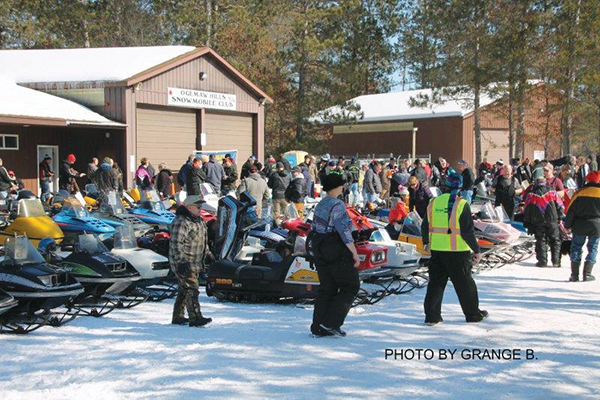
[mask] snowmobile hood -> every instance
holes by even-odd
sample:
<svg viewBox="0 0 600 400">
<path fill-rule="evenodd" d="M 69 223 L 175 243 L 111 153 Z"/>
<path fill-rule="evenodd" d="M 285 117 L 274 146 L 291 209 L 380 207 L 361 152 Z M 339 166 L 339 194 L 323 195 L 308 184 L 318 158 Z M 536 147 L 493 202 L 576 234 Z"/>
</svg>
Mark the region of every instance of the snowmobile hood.
<svg viewBox="0 0 600 400">
<path fill-rule="evenodd" d="M 71 217 L 61 212 L 53 217 L 53 219 L 62 230 L 79 232 L 102 233 L 115 233 L 115 228 L 99 219 L 92 217 Z"/>
<path fill-rule="evenodd" d="M 217 213 L 217 231 L 214 248 L 219 250 L 215 255 L 218 260 L 228 260 L 233 261 L 243 246 L 245 240 L 249 230 L 253 227 L 252 221 L 249 221 L 247 213 L 248 208 L 256 204 L 255 200 L 247 193 L 242 193 L 239 201 L 231 196 L 222 197 L 219 201 L 219 207 Z"/>
<path fill-rule="evenodd" d="M 7 228 L 0 232 L 0 244 L 4 243 L 8 237 L 14 237 L 15 235 L 26 235 L 36 247 L 39 243 L 39 241 L 45 238 L 53 238 L 58 244 L 64 239 L 64 235 L 59 226 L 49 216 L 36 216 L 34 217 L 17 217 Z"/>
</svg>

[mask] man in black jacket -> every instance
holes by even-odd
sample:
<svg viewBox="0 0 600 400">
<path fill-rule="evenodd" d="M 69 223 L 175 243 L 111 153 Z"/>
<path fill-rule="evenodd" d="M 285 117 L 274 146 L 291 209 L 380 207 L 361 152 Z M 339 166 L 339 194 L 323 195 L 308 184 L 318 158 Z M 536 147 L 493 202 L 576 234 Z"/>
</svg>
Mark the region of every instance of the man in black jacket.
<svg viewBox="0 0 600 400">
<path fill-rule="evenodd" d="M 512 174 L 513 170 L 511 165 L 506 165 L 503 170 L 503 175 L 499 176 L 494 184 L 495 194 L 495 206 L 503 206 L 510 219 L 512 220 L 514 212 L 516 196 L 522 192 L 522 190 L 516 178 Z"/>
<path fill-rule="evenodd" d="M 303 220 L 304 212 L 304 201 L 306 194 L 306 187 L 303 173 L 299 167 L 294 167 L 292 170 L 292 179 L 286 191 L 286 200 L 293 203 L 298 213 L 299 218 Z"/>
<path fill-rule="evenodd" d="M 277 162 L 276 167 L 276 172 L 271 174 L 268 180 L 268 185 L 272 190 L 273 208 L 273 212 L 276 224 L 279 225 L 285 215 L 288 204 L 285 197 L 286 190 L 290 184 L 290 177 L 282 162 Z"/>
<path fill-rule="evenodd" d="M 191 168 L 186 172 L 186 191 L 188 196 L 195 195 L 200 195 L 200 185 L 206 182 L 207 177 L 205 172 L 202 167 L 202 163 L 201 158 L 197 157 L 193 160 Z"/>
<path fill-rule="evenodd" d="M 592 269 L 595 263 L 600 243 L 600 171 L 595 171 L 590 173 L 586 177 L 586 184 L 573 197 L 570 202 L 565 221 L 565 228 L 571 229 L 572 233 L 571 260 L 571 274 L 570 281 L 579 281 L 579 269 L 581 262 L 582 254 L 582 250 L 587 238 L 587 245 L 588 253 L 584 265 L 582 281 L 592 281 L 596 279 L 591 275 Z"/>
<path fill-rule="evenodd" d="M 563 204 L 557 193 L 552 187 L 547 185 L 545 177 L 542 175 L 536 179 L 533 188 L 526 197 L 524 215 L 524 226 L 530 234 L 534 234 L 536 242 L 535 247 L 537 262 L 536 266 L 541 267 L 547 267 L 547 262 L 548 242 L 550 245 L 552 266 L 556 267 L 560 267 L 560 257 L 561 243 L 558 224 L 563 215 Z"/>
<path fill-rule="evenodd" d="M 470 205 L 472 201 L 473 191 L 474 182 L 475 178 L 474 174 L 467 161 L 463 159 L 458 162 L 458 172 L 461 173 L 463 182 L 462 187 L 460 193 L 461 197 L 465 198 Z"/>
</svg>

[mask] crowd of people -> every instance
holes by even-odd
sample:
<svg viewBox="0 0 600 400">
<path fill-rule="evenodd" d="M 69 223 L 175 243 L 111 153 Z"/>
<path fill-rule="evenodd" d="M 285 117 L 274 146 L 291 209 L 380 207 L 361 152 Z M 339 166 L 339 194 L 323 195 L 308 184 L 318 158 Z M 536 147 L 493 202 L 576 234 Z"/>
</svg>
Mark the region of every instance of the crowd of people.
<svg viewBox="0 0 600 400">
<path fill-rule="evenodd" d="M 477 288 L 471 274 L 471 266 L 480 259 L 470 206 L 474 199 L 488 199 L 505 210 L 509 220 L 519 215 L 527 232 L 535 237 L 537 267 L 560 267 L 563 236 L 572 235 L 570 281 L 591 281 L 600 242 L 600 176 L 597 159 L 571 156 L 555 166 L 547 160 L 498 160 L 492 165 L 485 160 L 474 169 L 466 160 L 459 160 L 454 166 L 441 157 L 434 161 L 391 158 L 387 161 L 325 156 L 318 159 L 307 154 L 303 162 L 293 168 L 283 155 L 268 156 L 263 164 L 252 155 L 239 167 L 229 154 L 219 161 L 214 155 L 200 157 L 192 153 L 176 174 L 176 181 L 188 194 L 178 211 L 172 230 L 170 260 L 180 282 L 180 292 L 175 303 L 172 323 L 202 326 L 211 320 L 202 316 L 198 301 L 198 271 L 203 268 L 206 254 L 206 226 L 199 216 L 202 203 L 202 184 L 209 184 L 218 195 L 239 195 L 247 191 L 256 201 L 256 214 L 264 217 L 270 209 L 275 224 L 280 224 L 292 208 L 303 218 L 305 198 L 322 197 L 315 209 L 312 224 L 313 237 L 309 238 L 308 250 L 315 259 L 321 285 L 310 330 L 317 336 L 345 336 L 341 328 L 359 286 L 355 268 L 359 261 L 352 239 L 351 224 L 345 205 L 359 205 L 370 211 L 381 204 L 390 207 L 389 227 L 395 228 L 412 210 L 422 218 L 423 244 L 432 253 L 429 268 L 430 279 L 424 305 L 427 325 L 442 323 L 441 304 L 447 280 L 452 279 L 467 322 L 479 322 L 488 316 L 487 311 L 479 309 Z M 62 163 L 59 173 L 60 188 L 72 192 L 78 191 L 77 180 L 85 177 L 97 186 L 99 192 L 123 189 L 123 174 L 116 162 L 109 157 L 91 160 L 84 174 L 72 168 L 77 159 L 70 153 Z M 135 185 L 141 190 L 156 189 L 163 199 L 175 193 L 174 174 L 165 163 L 159 163 L 157 171 L 145 156 L 135 172 Z M 48 182 L 55 176 L 47 156 L 39 165 L 42 199 L 49 194 Z M 2 164 L 0 159 L 0 192 L 18 190 L 18 180 Z M 583 260 L 583 248 L 587 242 L 587 257 Z M 183 318 L 186 307 L 190 319 Z"/>
</svg>

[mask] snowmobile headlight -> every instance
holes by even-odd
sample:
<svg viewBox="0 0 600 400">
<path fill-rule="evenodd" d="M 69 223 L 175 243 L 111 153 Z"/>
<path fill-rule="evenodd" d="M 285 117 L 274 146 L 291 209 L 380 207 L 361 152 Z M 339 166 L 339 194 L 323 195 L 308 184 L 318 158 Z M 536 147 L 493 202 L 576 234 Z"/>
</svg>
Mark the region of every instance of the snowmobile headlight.
<svg viewBox="0 0 600 400">
<path fill-rule="evenodd" d="M 386 258 L 386 256 L 385 251 L 381 250 L 377 250 L 379 251 L 374 251 L 371 255 L 371 263 L 376 264 L 385 262 Z"/>
<path fill-rule="evenodd" d="M 58 283 L 58 279 L 57 275 L 47 275 L 43 276 L 40 276 L 39 278 L 42 283 L 46 286 L 50 287 L 54 286 Z"/>
</svg>

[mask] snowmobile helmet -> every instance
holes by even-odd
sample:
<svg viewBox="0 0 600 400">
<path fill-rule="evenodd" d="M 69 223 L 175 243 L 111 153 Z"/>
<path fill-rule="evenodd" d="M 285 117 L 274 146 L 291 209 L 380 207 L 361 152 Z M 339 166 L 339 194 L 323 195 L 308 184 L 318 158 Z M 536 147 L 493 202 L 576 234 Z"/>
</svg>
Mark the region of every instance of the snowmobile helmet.
<svg viewBox="0 0 600 400">
<path fill-rule="evenodd" d="M 446 181 L 446 186 L 451 189 L 460 189 L 462 185 L 462 175 L 455 173 L 451 173 L 448 177 Z"/>
<path fill-rule="evenodd" d="M 66 161 L 70 164 L 74 164 L 76 162 L 76 158 L 74 154 L 69 154 L 66 159 Z"/>
<path fill-rule="evenodd" d="M 586 182 L 595 183 L 597 184 L 600 183 L 600 171 L 592 171 L 586 175 L 585 180 Z"/>
<path fill-rule="evenodd" d="M 56 241 L 52 238 L 44 238 L 39 242 L 38 249 L 40 253 L 44 254 L 48 254 L 49 252 L 53 252 L 57 250 L 57 245 Z"/>
<path fill-rule="evenodd" d="M 344 178 L 339 174 L 335 173 L 331 173 L 331 174 L 326 175 L 322 182 L 323 190 L 327 192 L 328 192 L 338 187 L 342 186 L 346 183 Z"/>
</svg>

